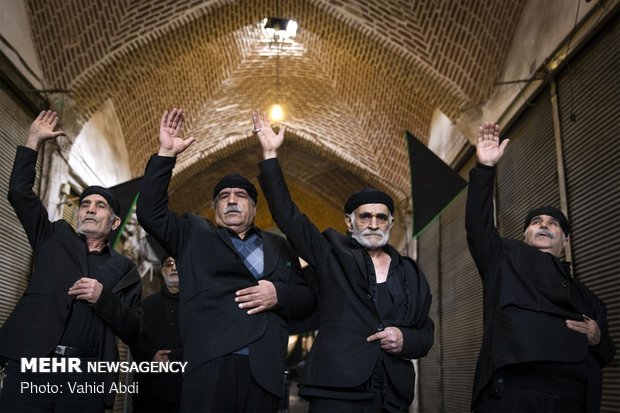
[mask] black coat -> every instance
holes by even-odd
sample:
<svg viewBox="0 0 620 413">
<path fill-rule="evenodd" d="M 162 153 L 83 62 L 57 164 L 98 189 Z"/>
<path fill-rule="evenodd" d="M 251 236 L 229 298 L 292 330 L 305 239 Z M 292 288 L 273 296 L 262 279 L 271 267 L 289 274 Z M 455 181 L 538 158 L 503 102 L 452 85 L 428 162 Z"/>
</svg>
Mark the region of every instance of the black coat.
<svg viewBox="0 0 620 413">
<path fill-rule="evenodd" d="M 139 362 L 151 361 L 158 350 L 171 350 L 167 357 L 172 361 L 183 361 L 183 351 L 179 325 L 179 295 L 170 293 L 167 287 L 163 284 L 161 292 L 150 295 L 143 302 L 144 324 L 144 331 L 137 343 L 130 347 L 135 360 Z M 182 377 L 180 373 L 137 373 L 134 377 L 134 381 L 139 383 L 139 392 L 134 397 L 134 406 L 137 399 L 144 401 L 166 400 L 175 403 L 180 403 L 181 393 Z"/>
<path fill-rule="evenodd" d="M 610 362 L 616 350 L 607 332 L 606 307 L 586 286 L 565 273 L 562 262 L 555 256 L 528 245 L 521 241 L 501 238 L 494 225 L 493 212 L 493 188 L 495 168 L 477 165 L 470 173 L 466 215 L 466 227 L 468 244 L 483 283 L 484 329 L 483 341 L 478 360 L 473 389 L 472 404 L 497 370 L 508 365 L 542 361 L 576 363 L 592 357 L 586 398 L 588 411 L 598 411 L 601 394 L 601 368 Z M 581 320 L 583 312 L 598 322 L 601 332 L 601 343 L 595 347 L 589 346 L 585 335 L 569 329 L 565 324 L 566 319 Z M 571 288 L 577 288 L 588 308 L 576 308 L 571 299 Z"/>
<path fill-rule="evenodd" d="M 300 384 L 333 388 L 354 388 L 367 382 L 371 377 L 381 350 L 379 342 L 367 342 L 366 338 L 384 327 L 371 294 L 366 262 L 361 249 L 351 248 L 350 238 L 330 228 L 321 233 L 306 216 L 301 213 L 292 201 L 277 159 L 261 162 L 259 180 L 268 202 L 273 218 L 300 256 L 313 267 L 318 281 L 320 318 L 319 331 L 302 373 Z M 384 364 L 390 381 L 394 387 L 410 404 L 414 397 L 415 371 L 410 359 L 424 357 L 433 344 L 434 325 L 428 314 L 431 303 L 431 295 L 427 281 L 413 260 L 398 254 L 390 245 L 384 248 L 394 260 L 398 260 L 397 271 L 405 277 L 408 292 L 404 291 L 401 277 L 388 277 L 387 283 L 390 292 L 401 307 L 396 312 L 403 315 L 401 322 L 395 326 L 402 331 L 404 341 L 402 353 L 398 355 L 383 353 Z"/>
<path fill-rule="evenodd" d="M 168 211 L 168 199 L 167 190 L 176 158 L 153 156 L 147 166 L 138 203 L 137 213 L 140 223 L 177 261 L 180 278 L 180 320 L 185 359 L 189 362 L 186 373 L 206 362 L 249 345 L 251 373 L 255 380 L 268 391 L 281 397 L 283 393 L 284 364 L 289 331 L 288 318 L 301 318 L 312 311 L 316 301 L 313 291 L 301 278 L 298 260 L 283 237 L 256 229 L 263 240 L 264 256 L 264 270 L 262 279 L 272 282 L 276 288 L 278 304 L 276 309 L 249 316 L 244 309 L 240 309 L 234 299 L 237 290 L 257 285 L 257 281 L 244 264 L 232 242 L 228 230 L 217 226 L 204 218 L 191 214 L 180 216 Z"/>
<path fill-rule="evenodd" d="M 45 357 L 51 354 L 63 334 L 73 298 L 66 293 L 78 279 L 88 274 L 86 245 L 71 226 L 63 219 L 50 223 L 47 210 L 32 190 L 35 178 L 36 151 L 20 146 L 17 151 L 9 186 L 8 198 L 23 226 L 34 252 L 33 259 L 34 270 L 22 297 L 0 330 L 0 356 L 15 359 L 23 357 Z M 91 308 L 106 324 L 100 348 L 100 359 L 107 361 L 118 360 L 115 334 L 128 344 L 135 342 L 141 333 L 141 284 L 139 275 L 133 263 L 112 249 L 106 265 L 116 281 L 112 290 L 104 288 L 98 300 Z M 105 374 L 106 389 L 117 375 Z M 113 395 L 106 396 L 106 405 L 110 406 L 113 401 Z"/>
</svg>

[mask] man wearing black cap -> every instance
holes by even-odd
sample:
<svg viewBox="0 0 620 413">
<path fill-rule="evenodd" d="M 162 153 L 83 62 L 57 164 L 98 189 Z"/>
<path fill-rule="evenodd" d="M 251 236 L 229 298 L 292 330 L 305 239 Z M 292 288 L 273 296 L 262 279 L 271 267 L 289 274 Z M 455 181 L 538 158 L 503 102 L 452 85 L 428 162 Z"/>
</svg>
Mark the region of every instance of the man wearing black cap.
<svg viewBox="0 0 620 413">
<path fill-rule="evenodd" d="M 214 187 L 215 224 L 194 214 L 179 216 L 167 210 L 168 202 L 167 190 L 177 155 L 185 150 L 195 139 L 181 139 L 184 114 L 177 108 L 163 114 L 160 127 L 160 146 L 158 155 L 152 157 L 147 166 L 138 203 L 137 215 L 144 228 L 177 259 L 180 275 L 180 321 L 185 360 L 189 363 L 183 383 L 181 406 L 183 411 L 276 412 L 283 393 L 285 359 L 288 340 L 288 318 L 302 318 L 315 307 L 314 293 L 301 277 L 299 262 L 283 237 L 262 231 L 254 226 L 257 196 L 256 188 L 250 181 L 238 174 L 227 175 Z"/>
<path fill-rule="evenodd" d="M 331 228 L 321 233 L 292 201 L 276 154 L 283 141 L 284 127 L 275 135 L 265 114 L 254 112 L 253 117 L 255 131 L 263 149 L 264 160 L 260 164 L 260 182 L 274 219 L 301 257 L 314 268 L 318 282 L 320 319 L 319 331 L 301 375 L 299 395 L 310 400 L 310 412 L 354 412 L 407 411 L 414 398 L 415 371 L 411 360 L 425 356 L 433 343 L 434 324 L 428 316 L 431 301 L 430 289 L 425 277 L 412 259 L 401 255 L 387 243 L 393 221 L 394 203 L 390 196 L 376 189 L 365 189 L 353 194 L 344 205 L 345 219 L 349 234 L 344 235 Z"/>
<path fill-rule="evenodd" d="M 137 339 L 141 330 L 140 278 L 132 262 L 109 247 L 108 240 L 111 232 L 120 225 L 118 201 L 108 189 L 98 186 L 87 187 L 81 195 L 77 219 L 77 233 L 64 219 L 50 223 L 47 210 L 32 191 L 35 178 L 35 167 L 40 144 L 65 133 L 55 130 L 58 119 L 56 112 L 43 111 L 31 125 L 26 145 L 18 147 L 13 169 L 9 184 L 8 198 L 25 230 L 33 250 L 33 271 L 24 294 L 0 330 L 0 357 L 4 366 L 4 385 L 0 394 L 0 411 L 102 411 L 113 404 L 114 394 L 109 391 L 111 383 L 117 379 L 113 373 L 90 373 L 86 371 L 86 363 L 81 363 L 83 373 L 33 373 L 20 371 L 20 358 L 47 357 L 57 358 L 70 357 L 86 360 L 114 361 L 118 359 L 115 335 L 130 345 Z M 69 385 L 104 382 L 104 393 L 80 393 L 70 391 Z M 63 393 L 23 391 L 23 383 L 62 385 Z"/>
<path fill-rule="evenodd" d="M 131 352 L 135 360 L 139 362 L 156 362 L 183 361 L 183 349 L 179 326 L 179 275 L 174 258 L 162 251 L 163 255 L 161 273 L 163 281 L 160 292 L 151 295 L 143 300 L 144 325 L 144 331 L 137 343 L 131 347 Z M 136 373 L 133 380 L 139 384 L 139 392 L 133 395 L 133 411 L 150 413 L 155 412 L 174 412 L 179 411 L 180 405 L 182 377 L 181 372 L 167 372 L 155 373 Z"/>
<path fill-rule="evenodd" d="M 552 207 L 535 208 L 527 214 L 524 224 L 524 241 L 501 238 L 494 225 L 493 198 L 495 166 L 503 155 L 509 140 L 499 141 L 499 126 L 489 121 L 480 128 L 477 144 L 478 163 L 470 173 L 466 215 L 466 228 L 469 247 L 483 282 L 484 308 L 484 334 L 473 387 L 472 407 L 475 412 L 595 412 L 600 408 L 602 381 L 601 369 L 611 361 L 616 349 L 608 334 L 605 305 L 584 285 L 571 276 L 570 263 L 560 260 L 570 232 L 569 221 L 559 209 Z"/>
</svg>

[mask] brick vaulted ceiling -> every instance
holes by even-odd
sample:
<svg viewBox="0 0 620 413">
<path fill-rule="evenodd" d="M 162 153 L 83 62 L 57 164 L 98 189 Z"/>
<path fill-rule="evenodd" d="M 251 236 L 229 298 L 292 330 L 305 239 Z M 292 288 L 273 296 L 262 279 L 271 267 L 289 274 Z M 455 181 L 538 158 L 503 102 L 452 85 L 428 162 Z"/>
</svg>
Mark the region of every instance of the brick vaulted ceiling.
<svg viewBox="0 0 620 413">
<path fill-rule="evenodd" d="M 157 130 L 162 111 L 175 105 L 185 108 L 189 115 L 186 132 L 198 141 L 179 158 L 171 187 L 175 210 L 208 211 L 213 181 L 227 171 L 237 171 L 255 177 L 261 152 L 251 133 L 250 110 L 267 107 L 278 100 L 286 110 L 287 139 L 281 158 L 299 204 L 307 206 L 323 226 L 337 225 L 342 229 L 340 209 L 347 195 L 363 186 L 375 186 L 392 193 L 402 210 L 410 209 L 410 180 L 404 131 L 409 131 L 426 144 L 433 113 L 437 108 L 456 122 L 463 111 L 486 101 L 501 70 L 525 0 L 213 0 L 27 0 L 33 34 L 48 88 L 68 88 L 79 125 L 84 122 L 107 100 L 112 99 L 124 133 L 134 176 L 140 176 L 148 157 L 157 150 Z M 263 39 L 260 22 L 264 17 L 277 15 L 298 21 L 298 37 L 278 49 Z M 279 67 L 279 95 L 276 89 L 276 67 Z M 337 222 L 328 217 L 331 210 L 337 215 Z"/>
</svg>

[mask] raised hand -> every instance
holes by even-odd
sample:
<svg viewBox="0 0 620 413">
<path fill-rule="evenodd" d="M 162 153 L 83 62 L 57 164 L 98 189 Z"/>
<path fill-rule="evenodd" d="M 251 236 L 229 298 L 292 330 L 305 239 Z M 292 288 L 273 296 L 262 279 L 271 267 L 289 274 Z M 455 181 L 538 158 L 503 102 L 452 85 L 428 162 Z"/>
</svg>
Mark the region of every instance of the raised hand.
<svg viewBox="0 0 620 413">
<path fill-rule="evenodd" d="M 499 134 L 500 136 L 500 129 L 499 125 L 493 122 L 485 122 L 479 129 L 476 148 L 478 162 L 484 165 L 491 166 L 495 166 L 502 157 L 509 142 L 509 139 L 505 139 L 500 143 Z"/>
<path fill-rule="evenodd" d="M 266 113 L 257 110 L 252 112 L 252 118 L 254 126 L 254 133 L 256 134 L 263 149 L 263 155 L 264 159 L 268 159 L 277 157 L 277 151 L 283 142 L 285 130 L 285 126 L 281 127 L 278 134 L 276 135 L 269 123 Z"/>
<path fill-rule="evenodd" d="M 192 137 L 185 139 L 182 138 L 182 130 L 184 122 L 184 113 L 182 109 L 173 108 L 170 112 L 167 111 L 163 114 L 160 125 L 160 148 L 158 154 L 161 156 L 175 157 L 189 147 L 196 139 Z"/>
<path fill-rule="evenodd" d="M 42 111 L 30 126 L 28 137 L 25 146 L 37 151 L 40 145 L 40 144 L 49 139 L 59 137 L 57 136 L 65 135 L 65 131 L 54 131 L 58 122 L 58 114 L 54 111 L 49 110 L 47 111 Z"/>
</svg>

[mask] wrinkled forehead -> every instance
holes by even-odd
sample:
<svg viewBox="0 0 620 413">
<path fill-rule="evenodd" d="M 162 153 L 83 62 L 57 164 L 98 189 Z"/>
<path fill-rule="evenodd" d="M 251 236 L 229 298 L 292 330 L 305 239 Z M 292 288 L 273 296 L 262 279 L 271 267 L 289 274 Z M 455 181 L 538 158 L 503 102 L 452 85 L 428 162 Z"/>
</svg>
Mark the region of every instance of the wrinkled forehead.
<svg viewBox="0 0 620 413">
<path fill-rule="evenodd" d="M 111 207 L 110 206 L 107 200 L 102 196 L 98 194 L 91 194 L 87 196 L 82 200 L 82 205 L 84 202 L 97 203 L 103 203 L 109 208 Z"/>
<path fill-rule="evenodd" d="M 357 216 L 364 213 L 379 214 L 384 214 L 388 216 L 392 216 L 391 215 L 390 211 L 387 205 L 380 203 L 373 203 L 369 204 L 365 204 L 361 205 L 353 211 Z"/>
<path fill-rule="evenodd" d="M 219 191 L 217 195 L 218 200 L 221 196 L 226 195 L 230 195 L 232 192 L 236 195 L 243 195 L 249 198 L 249 195 L 246 189 L 240 188 L 230 187 L 228 188 L 224 188 Z"/>
<path fill-rule="evenodd" d="M 543 222 L 551 222 L 555 223 L 559 225 L 560 221 L 556 218 L 552 216 L 544 214 L 540 214 L 535 216 L 531 218 L 529 225 L 542 221 Z"/>
</svg>

